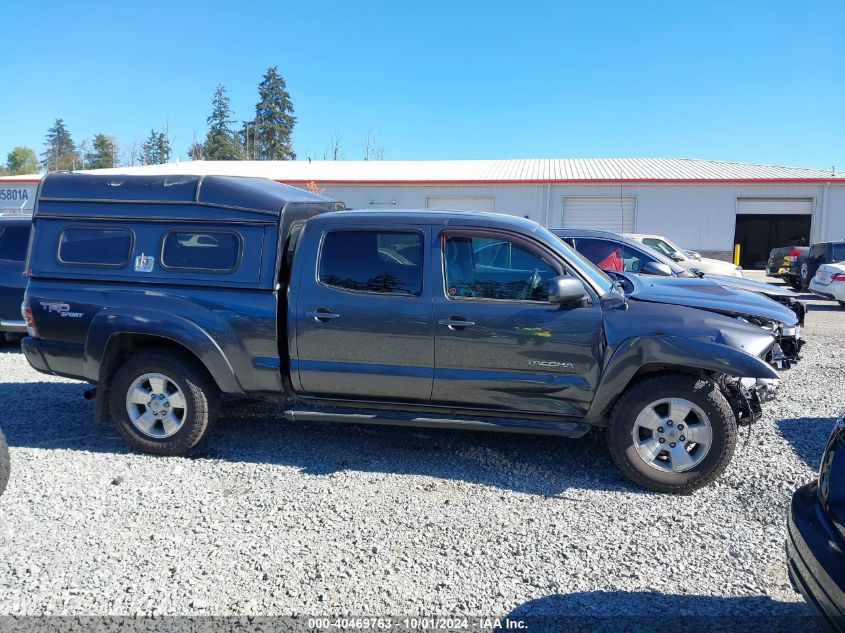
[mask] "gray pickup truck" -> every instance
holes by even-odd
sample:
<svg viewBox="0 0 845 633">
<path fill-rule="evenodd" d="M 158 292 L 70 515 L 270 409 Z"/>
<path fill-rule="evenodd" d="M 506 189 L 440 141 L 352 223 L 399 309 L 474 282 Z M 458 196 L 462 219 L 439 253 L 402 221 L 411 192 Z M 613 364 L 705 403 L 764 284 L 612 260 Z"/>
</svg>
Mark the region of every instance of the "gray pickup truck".
<svg viewBox="0 0 845 633">
<path fill-rule="evenodd" d="M 712 481 L 724 471 L 734 453 L 738 424 L 753 423 L 776 388 L 777 372 L 763 360 L 776 341 L 768 331 L 725 316 L 688 307 L 627 299 L 618 284 L 535 222 L 506 215 L 440 211 L 347 211 L 339 202 L 270 181 L 214 176 L 105 176 L 59 173 L 44 177 L 37 198 L 27 263 L 28 285 L 22 311 L 30 334 L 21 343 L 27 358 L 35 369 L 94 383 L 97 418 L 109 418 L 135 449 L 161 455 L 185 454 L 208 435 L 220 413 L 219 394 L 278 398 L 287 419 L 527 432 L 579 438 L 595 427 L 605 427 L 613 461 L 635 482 L 662 492 L 687 493 Z"/>
</svg>

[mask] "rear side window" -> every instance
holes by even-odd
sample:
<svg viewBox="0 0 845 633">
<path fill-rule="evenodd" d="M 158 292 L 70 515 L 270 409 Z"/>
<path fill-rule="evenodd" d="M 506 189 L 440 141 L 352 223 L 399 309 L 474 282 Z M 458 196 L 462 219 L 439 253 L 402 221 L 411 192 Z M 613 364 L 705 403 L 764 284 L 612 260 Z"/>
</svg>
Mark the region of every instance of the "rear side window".
<svg viewBox="0 0 845 633">
<path fill-rule="evenodd" d="M 319 265 L 319 281 L 323 284 L 347 290 L 405 295 L 419 295 L 422 290 L 422 236 L 415 232 L 369 231 L 333 231 L 324 236 Z"/>
<path fill-rule="evenodd" d="M 831 262 L 840 262 L 845 260 L 845 243 L 840 243 L 836 244 L 833 244 L 831 248 Z"/>
<path fill-rule="evenodd" d="M 111 267 L 124 267 L 128 262 L 131 254 L 133 243 L 133 235 L 128 229 L 118 228 L 67 228 L 62 233 L 59 240 L 58 257 L 61 264 L 72 265 Z"/>
<path fill-rule="evenodd" d="M 30 226 L 4 226 L 0 223 L 0 259 L 5 260 L 19 262 L 24 262 L 29 240 Z"/>
<path fill-rule="evenodd" d="M 236 269 L 240 261 L 242 240 L 237 232 L 171 231 L 165 235 L 162 251 L 161 261 L 164 268 L 221 273 L 231 272 Z"/>
</svg>

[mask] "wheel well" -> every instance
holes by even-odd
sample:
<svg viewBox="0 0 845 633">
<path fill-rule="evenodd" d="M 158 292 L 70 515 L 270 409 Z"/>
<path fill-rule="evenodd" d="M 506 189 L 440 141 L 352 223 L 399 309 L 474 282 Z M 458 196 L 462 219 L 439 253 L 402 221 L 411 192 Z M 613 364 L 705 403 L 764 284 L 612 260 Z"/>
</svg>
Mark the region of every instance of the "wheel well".
<svg viewBox="0 0 845 633">
<path fill-rule="evenodd" d="M 214 378 L 196 354 L 185 346 L 173 340 L 158 336 L 134 333 L 120 333 L 111 336 L 101 362 L 99 370 L 95 416 L 96 421 L 100 422 L 108 419 L 109 415 L 108 407 L 111 379 L 117 369 L 132 356 L 142 351 L 153 349 L 165 349 L 177 352 L 194 361 L 197 367 L 202 369 L 207 375 L 210 381 L 220 389 Z"/>
</svg>

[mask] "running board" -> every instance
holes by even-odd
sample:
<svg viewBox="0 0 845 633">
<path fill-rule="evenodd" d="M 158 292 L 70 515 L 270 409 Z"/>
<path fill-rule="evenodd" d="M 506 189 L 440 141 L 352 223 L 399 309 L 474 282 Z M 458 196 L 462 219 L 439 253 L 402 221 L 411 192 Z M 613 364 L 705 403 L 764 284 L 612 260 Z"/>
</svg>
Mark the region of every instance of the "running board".
<svg viewBox="0 0 845 633">
<path fill-rule="evenodd" d="M 384 425 L 429 428 L 445 428 L 552 435 L 573 438 L 583 437 L 592 426 L 579 422 L 545 422 L 534 420 L 504 418 L 481 416 L 453 416 L 449 417 L 381 410 L 324 408 L 301 408 L 287 410 L 283 413 L 286 419 L 297 422 L 324 422 Z"/>
</svg>

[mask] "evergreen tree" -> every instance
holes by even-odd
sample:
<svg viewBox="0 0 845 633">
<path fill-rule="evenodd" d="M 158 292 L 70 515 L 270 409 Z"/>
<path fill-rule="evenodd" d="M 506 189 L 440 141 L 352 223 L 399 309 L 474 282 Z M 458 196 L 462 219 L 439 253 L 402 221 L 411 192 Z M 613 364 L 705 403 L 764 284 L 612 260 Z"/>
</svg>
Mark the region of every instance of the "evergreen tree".
<svg viewBox="0 0 845 633">
<path fill-rule="evenodd" d="M 212 113 L 207 120 L 209 129 L 202 151 L 203 157 L 207 160 L 240 160 L 242 156 L 240 144 L 236 134 L 230 129 L 232 124 L 230 102 L 223 85 L 218 83 L 212 102 Z"/>
<path fill-rule="evenodd" d="M 286 83 L 275 67 L 269 67 L 259 85 L 259 101 L 256 105 L 254 120 L 245 126 L 244 133 L 247 140 L 252 139 L 254 157 L 260 160 L 293 160 L 297 157 L 292 146 L 291 136 L 296 119 L 293 115 L 294 109 L 290 96 L 286 89 Z"/>
<path fill-rule="evenodd" d="M 151 133 L 147 140 L 142 144 L 140 157 L 140 161 L 142 165 L 159 164 L 164 164 L 170 161 L 171 145 L 167 134 L 157 132 L 151 129 Z"/>
<path fill-rule="evenodd" d="M 37 156 L 31 148 L 23 146 L 17 146 L 7 156 L 7 160 L 5 172 L 9 175 L 34 174 L 39 172 L 40 168 Z"/>
<path fill-rule="evenodd" d="M 84 157 L 85 161 L 85 169 L 91 169 L 112 168 L 118 166 L 118 157 L 119 153 L 116 141 L 113 137 L 100 133 L 94 137 L 91 151 L 86 153 Z"/>
<path fill-rule="evenodd" d="M 64 123 L 60 117 L 48 131 L 45 143 L 46 150 L 42 155 L 41 165 L 48 171 L 81 169 L 83 164 L 70 135 Z"/>
</svg>

